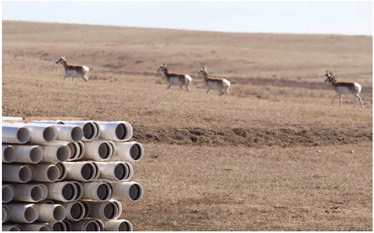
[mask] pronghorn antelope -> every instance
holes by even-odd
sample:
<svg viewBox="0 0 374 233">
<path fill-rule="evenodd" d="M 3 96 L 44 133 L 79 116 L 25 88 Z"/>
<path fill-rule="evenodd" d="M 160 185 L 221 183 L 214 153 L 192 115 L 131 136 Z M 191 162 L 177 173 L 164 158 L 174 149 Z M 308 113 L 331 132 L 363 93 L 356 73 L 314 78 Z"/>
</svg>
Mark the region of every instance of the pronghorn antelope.
<svg viewBox="0 0 374 233">
<path fill-rule="evenodd" d="M 190 87 L 189 86 L 192 80 L 192 78 L 187 74 L 175 73 L 171 73 L 168 71 L 167 64 L 164 63 L 164 64 L 159 67 L 157 71 L 157 72 L 161 72 L 163 77 L 167 79 L 168 85 L 167 89 L 168 89 L 173 85 L 177 85 L 182 89 L 184 85 L 186 87 L 187 91 L 190 91 Z"/>
<path fill-rule="evenodd" d="M 65 71 L 64 80 L 68 77 L 72 77 L 73 81 L 75 81 L 75 77 L 79 77 L 83 78 L 87 83 L 88 79 L 88 75 L 89 69 L 87 66 L 82 65 L 78 65 L 68 64 L 66 59 L 65 56 L 61 56 L 61 58 L 55 63 L 58 64 L 62 64 L 64 67 Z"/>
<path fill-rule="evenodd" d="M 231 84 L 227 79 L 216 77 L 209 77 L 208 74 L 207 69 L 208 68 L 204 67 L 199 71 L 198 75 L 199 77 L 204 79 L 205 84 L 207 88 L 207 94 L 211 89 L 215 89 L 220 90 L 220 95 L 223 95 L 225 92 L 228 96 L 229 94 L 229 88 Z"/>
<path fill-rule="evenodd" d="M 363 103 L 362 99 L 359 95 L 362 89 L 361 85 L 356 82 L 338 82 L 335 77 L 332 73 L 331 71 L 326 71 L 326 75 L 325 73 L 326 78 L 325 82 L 327 82 L 331 83 L 337 94 L 333 97 L 331 104 L 333 104 L 336 98 L 339 97 L 340 101 L 340 108 L 342 104 L 342 94 L 351 94 L 355 97 L 354 109 L 358 100 L 361 104 L 361 108 L 363 108 Z"/>
</svg>

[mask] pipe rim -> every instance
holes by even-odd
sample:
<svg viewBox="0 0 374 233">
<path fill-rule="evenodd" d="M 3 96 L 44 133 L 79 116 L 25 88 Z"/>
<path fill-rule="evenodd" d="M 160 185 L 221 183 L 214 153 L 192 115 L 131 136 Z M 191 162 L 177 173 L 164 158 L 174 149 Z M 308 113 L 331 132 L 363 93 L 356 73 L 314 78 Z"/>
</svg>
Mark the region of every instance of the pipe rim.
<svg viewBox="0 0 374 233">
<path fill-rule="evenodd" d="M 39 163 L 43 158 L 43 153 L 42 149 L 38 146 L 35 146 L 31 148 L 29 154 L 30 159 L 32 162 L 33 163 Z"/>
<path fill-rule="evenodd" d="M 97 128 L 95 124 L 91 122 L 86 122 L 83 126 L 82 128 L 83 132 L 83 136 L 85 139 L 90 141 L 95 139 L 95 138 L 97 134 Z"/>
<path fill-rule="evenodd" d="M 55 165 L 59 170 L 59 174 L 60 174 L 57 180 L 61 180 L 65 178 L 67 174 L 67 171 L 65 165 L 63 163 L 59 162 L 60 163 L 56 163 Z"/>
<path fill-rule="evenodd" d="M 113 152 L 113 148 L 108 142 L 104 141 L 99 145 L 98 152 L 98 153 L 100 157 L 102 160 L 106 160 L 110 159 L 111 155 L 112 157 Z"/>
<path fill-rule="evenodd" d="M 65 231 L 69 230 L 67 228 L 67 224 L 63 221 L 58 221 L 60 222 L 55 222 L 50 224 L 53 231 Z"/>
<path fill-rule="evenodd" d="M 80 159 L 84 156 L 85 152 L 85 146 L 83 142 L 81 141 L 77 142 L 78 146 L 79 144 L 79 149 L 80 149 L 76 159 Z"/>
<path fill-rule="evenodd" d="M 75 196 L 74 200 L 77 200 L 81 199 L 84 193 L 83 192 L 83 187 L 81 183 L 79 182 L 73 181 L 70 183 L 72 183 L 75 189 L 76 196 Z"/>
<path fill-rule="evenodd" d="M 68 142 L 67 145 L 70 149 L 71 153 L 71 155 L 68 160 L 69 161 L 75 160 L 79 153 L 79 147 L 77 143 L 75 142 Z"/>
<path fill-rule="evenodd" d="M 62 221 L 66 216 L 65 208 L 63 206 L 59 205 L 55 205 L 55 207 L 53 211 L 53 218 L 57 221 Z"/>
<path fill-rule="evenodd" d="M 50 165 L 47 169 L 47 178 L 50 180 L 48 181 L 54 182 L 52 181 L 57 181 L 60 176 L 61 173 L 59 168 L 55 165 Z"/>
<path fill-rule="evenodd" d="M 56 128 L 55 128 L 51 126 L 47 126 L 43 131 L 43 137 L 45 141 L 49 142 L 54 141 L 57 137 L 57 132 Z"/>
<path fill-rule="evenodd" d="M 128 136 L 128 128 L 125 126 L 128 126 L 124 123 L 120 123 L 116 126 L 115 130 L 115 134 L 118 140 L 123 141 L 121 140 L 126 140 Z"/>
<path fill-rule="evenodd" d="M 62 162 L 66 161 L 70 156 L 71 158 L 71 152 L 69 147 L 64 145 L 62 145 L 57 149 L 56 154 L 56 156 L 59 161 Z"/>
<path fill-rule="evenodd" d="M 142 186 L 138 183 L 133 183 L 129 188 L 128 194 L 131 201 L 135 202 L 140 200 L 141 199 L 143 195 L 143 191 Z"/>
<path fill-rule="evenodd" d="M 99 183 L 96 190 L 96 194 L 95 194 L 98 200 L 102 201 L 106 201 L 110 199 L 112 196 L 112 189 L 111 185 L 107 182 L 102 182 L 100 183 Z"/>
<path fill-rule="evenodd" d="M 67 209 L 67 211 L 69 214 L 69 216 L 72 220 L 77 221 L 78 221 L 84 218 L 86 213 L 86 209 L 85 205 L 81 202 L 74 202 L 73 204 L 72 202 L 70 206 L 69 204 L 69 209 Z"/>
<path fill-rule="evenodd" d="M 15 161 L 16 157 L 16 150 L 13 146 L 7 145 L 5 149 L 3 151 L 3 162 L 5 162 L 10 163 Z"/>
<path fill-rule="evenodd" d="M 27 206 L 24 212 L 24 216 L 23 216 L 25 220 L 29 223 L 31 223 L 37 220 L 39 216 L 37 208 L 33 205 L 29 205 L 31 206 Z"/>
<path fill-rule="evenodd" d="M 132 144 L 130 150 L 130 154 L 131 158 L 135 161 L 138 161 L 142 159 L 144 154 L 144 147 L 139 143 L 135 142 L 134 144 L 133 142 L 133 146 Z"/>
<path fill-rule="evenodd" d="M 102 210 L 103 216 L 104 217 L 108 220 L 116 218 L 116 217 L 118 214 L 118 207 L 115 203 L 111 202 L 106 202 L 106 203 L 102 205 L 104 205 Z"/>
<path fill-rule="evenodd" d="M 132 225 L 129 221 L 125 220 L 122 220 L 119 224 L 117 229 L 115 230 L 118 231 L 132 231 Z"/>
<path fill-rule="evenodd" d="M 116 164 L 114 169 L 113 172 L 116 179 L 117 180 L 119 181 L 127 179 L 127 178 L 129 175 L 129 166 L 126 165 L 128 164 L 123 163 L 120 163 Z"/>
<path fill-rule="evenodd" d="M 18 176 L 19 180 L 23 183 L 29 182 L 32 178 L 32 169 L 28 166 L 21 166 L 19 170 Z"/>
<path fill-rule="evenodd" d="M 92 220 L 85 223 L 87 224 L 84 225 L 84 229 L 82 230 L 87 231 L 98 231 L 100 230 L 100 226 L 99 225 L 96 221 Z"/>
<path fill-rule="evenodd" d="M 89 162 L 82 165 L 81 170 L 81 177 L 86 181 L 90 181 L 95 178 L 96 172 L 96 167 L 92 164 L 94 163 Z"/>
<path fill-rule="evenodd" d="M 14 186 L 8 185 L 2 185 L 2 202 L 4 203 L 8 203 L 13 200 L 14 196 L 14 191 L 15 191 L 13 187 Z"/>
<path fill-rule="evenodd" d="M 25 143 L 29 141 L 31 136 L 30 132 L 27 128 L 23 127 L 21 127 L 17 132 L 17 136 L 16 134 L 17 140 L 21 143 Z"/>
<path fill-rule="evenodd" d="M 76 195 L 76 188 L 74 184 L 69 182 L 65 184 L 62 188 L 61 193 L 63 198 L 67 201 L 71 201 L 75 199 Z"/>
<path fill-rule="evenodd" d="M 81 128 L 77 126 L 75 128 L 74 126 L 72 130 L 71 131 L 71 136 L 72 140 L 76 142 L 82 140 L 83 136 L 83 132 L 82 128 Z"/>
<path fill-rule="evenodd" d="M 31 188 L 30 195 L 31 199 L 35 202 L 43 201 L 45 197 L 45 189 L 39 185 L 36 185 Z"/>
</svg>

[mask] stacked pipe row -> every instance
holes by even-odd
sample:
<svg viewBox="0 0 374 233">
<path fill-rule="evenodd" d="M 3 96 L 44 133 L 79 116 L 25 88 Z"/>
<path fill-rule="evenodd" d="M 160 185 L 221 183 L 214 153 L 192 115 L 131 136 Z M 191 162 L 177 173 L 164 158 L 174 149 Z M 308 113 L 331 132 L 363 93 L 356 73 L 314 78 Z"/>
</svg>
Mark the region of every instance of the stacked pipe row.
<svg viewBox="0 0 374 233">
<path fill-rule="evenodd" d="M 143 194 L 143 187 L 138 183 L 130 180 L 133 175 L 132 163 L 142 160 L 144 153 L 144 147 L 139 142 L 128 142 L 133 133 L 133 128 L 128 122 L 120 121 L 113 122 L 91 121 L 36 121 L 29 123 L 9 123 L 3 122 L 2 131 L 2 203 L 2 230 L 7 231 L 14 230 L 37 231 L 46 230 L 69 231 L 93 231 L 97 230 L 118 231 L 130 231 L 134 228 L 128 220 L 118 218 L 122 215 L 122 206 L 120 201 L 139 201 Z"/>
</svg>

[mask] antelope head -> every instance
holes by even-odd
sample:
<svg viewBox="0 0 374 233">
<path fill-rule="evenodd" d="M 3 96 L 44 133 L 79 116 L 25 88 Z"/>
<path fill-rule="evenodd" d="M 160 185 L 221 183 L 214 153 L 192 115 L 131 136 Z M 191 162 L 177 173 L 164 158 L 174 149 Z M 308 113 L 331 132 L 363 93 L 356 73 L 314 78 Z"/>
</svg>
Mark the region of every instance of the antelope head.
<svg viewBox="0 0 374 233">
<path fill-rule="evenodd" d="M 164 72 L 167 67 L 167 64 L 163 63 L 163 65 L 162 65 L 158 68 L 157 72 Z"/>
<path fill-rule="evenodd" d="M 203 66 L 198 73 L 198 77 L 199 77 L 203 78 L 207 76 L 208 72 L 207 71 L 207 67 Z"/>
<path fill-rule="evenodd" d="M 331 83 L 334 77 L 334 76 L 331 71 L 326 71 L 325 78 L 326 76 L 326 80 L 323 82 L 327 82 L 326 83 L 328 82 Z"/>
<path fill-rule="evenodd" d="M 61 56 L 59 60 L 55 62 L 57 63 L 55 64 L 61 64 L 66 63 L 66 59 L 65 56 Z"/>
</svg>

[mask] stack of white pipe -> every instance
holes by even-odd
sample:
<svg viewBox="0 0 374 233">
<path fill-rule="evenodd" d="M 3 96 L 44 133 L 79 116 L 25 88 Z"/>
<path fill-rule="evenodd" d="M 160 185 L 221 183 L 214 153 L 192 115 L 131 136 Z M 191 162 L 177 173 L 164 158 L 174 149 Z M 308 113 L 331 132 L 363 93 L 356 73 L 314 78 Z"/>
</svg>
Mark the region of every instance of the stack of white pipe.
<svg viewBox="0 0 374 233">
<path fill-rule="evenodd" d="M 133 167 L 132 163 L 140 161 L 144 155 L 144 149 L 141 143 L 128 141 L 133 135 L 133 128 L 128 122 L 122 121 L 109 122 L 99 121 L 36 121 L 29 123 L 8 123 L 3 120 L 2 132 L 3 164 L 2 175 L 3 179 L 2 192 L 2 230 L 49 231 L 97 231 L 101 230 L 110 231 L 133 231 L 132 224 L 127 220 L 118 218 L 122 215 L 122 206 L 120 201 L 139 201 L 143 195 L 143 187 L 138 183 L 130 180 L 133 175 Z"/>
</svg>

